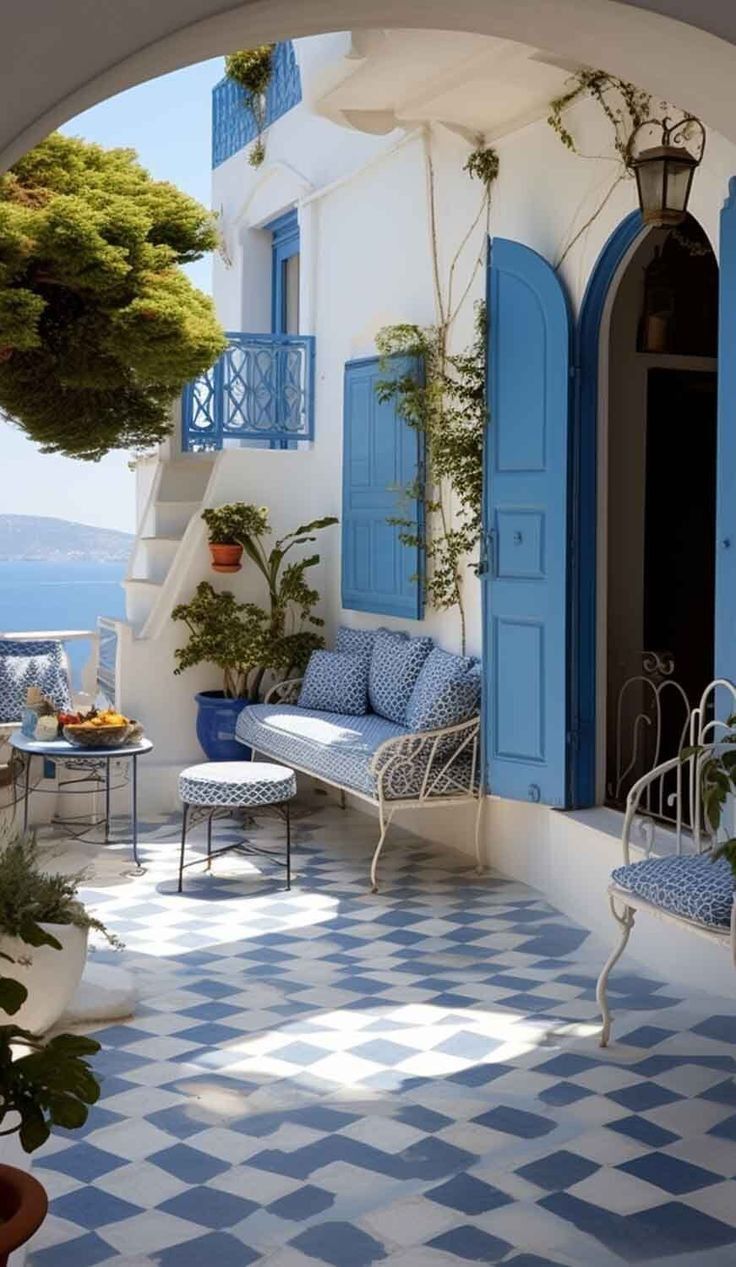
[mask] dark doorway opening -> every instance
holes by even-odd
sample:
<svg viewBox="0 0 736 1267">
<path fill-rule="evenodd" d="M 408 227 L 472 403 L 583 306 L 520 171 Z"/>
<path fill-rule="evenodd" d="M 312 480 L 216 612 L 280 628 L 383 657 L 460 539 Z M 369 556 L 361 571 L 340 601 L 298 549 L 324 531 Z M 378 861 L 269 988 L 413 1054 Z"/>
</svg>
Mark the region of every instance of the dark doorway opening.
<svg viewBox="0 0 736 1267">
<path fill-rule="evenodd" d="M 718 268 L 708 241 L 697 223 L 691 217 L 681 229 L 651 231 L 639 244 L 619 279 L 609 314 L 609 385 L 607 417 L 605 671 L 605 801 L 620 809 L 632 783 L 654 764 L 678 752 L 687 715 L 713 677 L 715 568 L 716 437 Z"/>
</svg>

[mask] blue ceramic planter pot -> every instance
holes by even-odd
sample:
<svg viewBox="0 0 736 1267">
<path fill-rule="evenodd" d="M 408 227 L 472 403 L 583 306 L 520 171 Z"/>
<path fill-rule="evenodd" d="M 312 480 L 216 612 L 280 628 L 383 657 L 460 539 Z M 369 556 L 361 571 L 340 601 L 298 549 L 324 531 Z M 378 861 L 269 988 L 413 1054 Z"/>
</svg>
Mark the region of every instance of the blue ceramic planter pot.
<svg viewBox="0 0 736 1267">
<path fill-rule="evenodd" d="M 198 705 L 198 713 L 196 727 L 197 738 L 205 754 L 210 761 L 229 761 L 250 760 L 251 750 L 234 739 L 237 717 L 246 705 L 244 700 L 225 697 L 222 691 L 207 691 L 198 693 L 195 697 Z"/>
</svg>

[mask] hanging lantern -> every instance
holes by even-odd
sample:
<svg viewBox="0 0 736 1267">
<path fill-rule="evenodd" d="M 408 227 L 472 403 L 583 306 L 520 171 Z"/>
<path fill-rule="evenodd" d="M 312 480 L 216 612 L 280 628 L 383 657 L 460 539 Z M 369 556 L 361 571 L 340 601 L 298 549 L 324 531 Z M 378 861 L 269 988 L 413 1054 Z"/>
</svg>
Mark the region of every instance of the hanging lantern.
<svg viewBox="0 0 736 1267">
<path fill-rule="evenodd" d="M 682 223 L 685 219 L 694 172 L 702 160 L 705 147 L 706 134 L 702 124 L 696 117 L 686 117 L 673 124 L 667 119 L 645 121 L 633 134 L 629 143 L 629 164 L 635 173 L 642 217 L 645 224 L 660 226 L 674 226 Z M 658 129 L 661 134 L 661 144 L 637 151 L 637 142 L 646 129 Z M 694 140 L 694 154 L 687 146 Z"/>
</svg>

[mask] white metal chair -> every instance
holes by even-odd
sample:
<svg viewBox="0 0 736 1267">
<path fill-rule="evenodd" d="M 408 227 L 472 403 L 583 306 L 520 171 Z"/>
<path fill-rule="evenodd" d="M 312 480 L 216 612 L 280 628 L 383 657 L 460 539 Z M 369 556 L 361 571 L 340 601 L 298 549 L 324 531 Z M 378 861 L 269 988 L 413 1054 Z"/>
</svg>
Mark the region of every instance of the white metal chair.
<svg viewBox="0 0 736 1267">
<path fill-rule="evenodd" d="M 697 707 L 692 710 L 685 743 L 679 754 L 655 766 L 632 786 L 628 794 L 622 836 L 623 866 L 614 870 L 608 892 L 612 915 L 619 928 L 619 938 L 600 975 L 596 992 L 602 1015 L 601 1047 L 609 1043 L 612 1019 L 606 993 L 609 976 L 628 943 L 637 915 L 644 912 L 677 924 L 730 950 L 736 965 L 736 907 L 734 903 L 734 877 L 726 859 L 714 864 L 711 853 L 720 840 L 736 836 L 736 817 L 733 797 L 729 797 L 719 831 L 713 831 L 704 816 L 701 783 L 704 764 L 736 737 L 736 731 L 721 719 L 736 712 L 736 685 L 720 678 L 706 688 Z M 645 858 L 632 862 L 632 832 L 638 828 Z M 661 823 L 665 825 L 661 835 L 668 852 L 653 853 Z"/>
</svg>

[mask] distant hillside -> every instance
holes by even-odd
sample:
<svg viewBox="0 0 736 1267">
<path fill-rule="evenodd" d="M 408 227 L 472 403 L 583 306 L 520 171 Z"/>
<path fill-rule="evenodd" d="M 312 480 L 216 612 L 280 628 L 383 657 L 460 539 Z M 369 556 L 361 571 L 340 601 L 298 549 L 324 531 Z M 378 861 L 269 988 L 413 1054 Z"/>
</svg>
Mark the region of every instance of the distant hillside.
<svg viewBox="0 0 736 1267">
<path fill-rule="evenodd" d="M 96 527 L 54 518 L 12 514 L 0 516 L 0 561 L 60 561 L 123 562 L 128 559 L 133 541 L 133 535 L 121 531 Z"/>
</svg>

